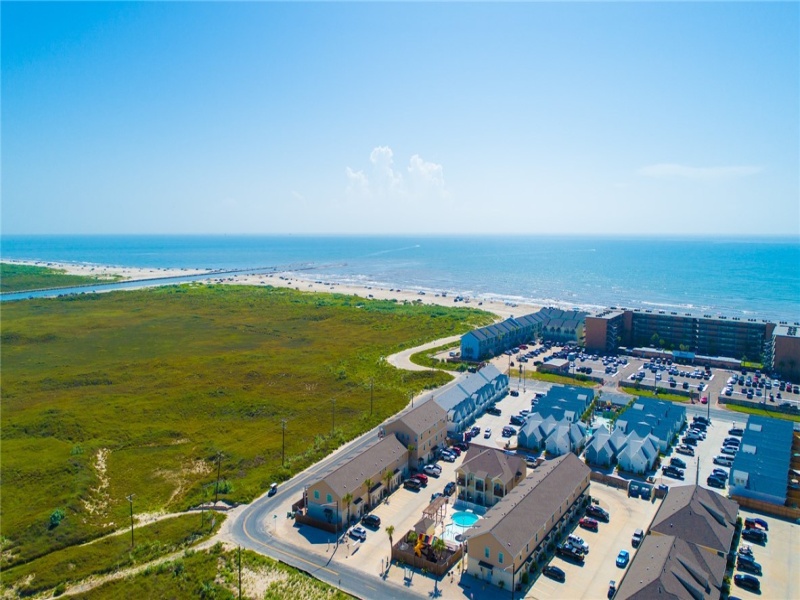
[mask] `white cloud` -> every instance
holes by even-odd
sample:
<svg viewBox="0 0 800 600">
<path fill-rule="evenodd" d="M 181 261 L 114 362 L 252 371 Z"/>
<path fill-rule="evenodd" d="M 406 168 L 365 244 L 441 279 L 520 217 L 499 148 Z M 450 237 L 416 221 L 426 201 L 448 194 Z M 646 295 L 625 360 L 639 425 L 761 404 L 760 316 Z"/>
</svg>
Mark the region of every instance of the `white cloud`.
<svg viewBox="0 0 800 600">
<path fill-rule="evenodd" d="M 662 163 L 643 167 L 638 170 L 639 175 L 652 178 L 677 178 L 709 181 L 714 180 L 729 180 L 754 175 L 763 171 L 763 167 L 750 165 L 711 167 L 695 167 L 677 164 Z"/>
<path fill-rule="evenodd" d="M 416 153 L 410 157 L 406 178 L 400 170 L 395 170 L 393 150 L 387 146 L 377 146 L 370 153 L 371 172 L 369 176 L 362 171 L 346 167 L 346 174 L 348 182 L 346 191 L 349 198 L 364 198 L 379 200 L 397 200 L 410 201 L 448 198 L 449 194 L 445 184 L 442 165 L 426 161 Z"/>
</svg>

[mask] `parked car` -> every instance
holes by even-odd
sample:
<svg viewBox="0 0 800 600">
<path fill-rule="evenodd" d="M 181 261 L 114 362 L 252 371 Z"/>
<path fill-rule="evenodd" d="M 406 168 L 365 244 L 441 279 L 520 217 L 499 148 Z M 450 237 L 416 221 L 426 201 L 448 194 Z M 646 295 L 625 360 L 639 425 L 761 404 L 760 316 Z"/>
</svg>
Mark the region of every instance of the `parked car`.
<svg viewBox="0 0 800 600">
<path fill-rule="evenodd" d="M 415 478 L 406 479 L 403 485 L 406 489 L 419 490 L 422 486 L 421 481 Z"/>
<path fill-rule="evenodd" d="M 491 438 L 492 432 L 493 431 L 489 428 L 486 428 L 484 432 L 484 438 L 487 439 Z"/>
<path fill-rule="evenodd" d="M 636 529 L 632 537 L 632 544 L 634 548 L 637 548 L 643 540 L 644 534 L 642 529 Z"/>
<path fill-rule="evenodd" d="M 744 556 L 738 556 L 737 559 L 737 569 L 758 575 L 762 575 L 762 569 L 761 565 L 753 560 L 752 558 Z"/>
<path fill-rule="evenodd" d="M 350 529 L 349 534 L 350 537 L 362 541 L 366 541 L 367 533 L 366 529 L 360 526 L 355 526 Z"/>
<path fill-rule="evenodd" d="M 725 480 L 719 477 L 718 477 L 712 475 L 707 478 L 707 485 L 714 488 L 723 489 L 725 488 Z"/>
<path fill-rule="evenodd" d="M 574 545 L 579 548 L 585 553 L 589 553 L 589 544 L 584 541 L 584 539 L 574 534 L 570 534 L 568 537 L 569 542 L 570 542 Z"/>
<path fill-rule="evenodd" d="M 608 512 L 602 508 L 594 504 L 590 504 L 586 510 L 586 514 L 594 518 L 598 519 L 602 521 L 609 522 L 610 516 Z"/>
<path fill-rule="evenodd" d="M 742 437 L 744 432 L 742 428 L 732 428 L 728 431 L 729 435 L 733 436 Z"/>
<path fill-rule="evenodd" d="M 423 470 L 424 473 L 429 476 L 435 477 L 439 477 L 441 473 L 441 469 L 437 469 L 437 468 L 431 465 L 426 465 Z"/>
<path fill-rule="evenodd" d="M 451 452 L 457 456 L 457 457 L 461 455 L 462 450 L 457 446 L 452 446 L 450 449 Z"/>
<path fill-rule="evenodd" d="M 443 491 L 446 496 L 451 496 L 454 492 L 456 488 L 456 486 L 455 482 L 448 482 L 445 487 Z"/>
<path fill-rule="evenodd" d="M 730 467 L 733 462 L 733 458 L 729 456 L 720 455 L 713 458 L 713 463 L 721 466 Z"/>
<path fill-rule="evenodd" d="M 663 475 L 681 480 L 684 479 L 684 471 L 681 470 L 673 466 L 669 465 L 662 468 Z"/>
<path fill-rule="evenodd" d="M 679 445 L 675 450 L 677 453 L 690 456 L 694 456 L 695 454 L 694 450 L 690 447 L 686 445 Z"/>
<path fill-rule="evenodd" d="M 501 416 L 502 414 L 502 410 L 496 407 L 490 407 L 486 412 L 491 415 L 497 416 Z"/>
<path fill-rule="evenodd" d="M 736 455 L 738 449 L 735 448 L 730 446 L 723 446 L 720 450 L 721 454 L 727 455 L 732 457 Z"/>
<path fill-rule="evenodd" d="M 381 521 L 379 517 L 373 514 L 368 514 L 363 517 L 361 522 L 366 526 L 375 529 L 379 528 L 381 524 Z"/>
<path fill-rule="evenodd" d="M 617 567 L 624 568 L 628 564 L 630 557 L 629 552 L 623 549 L 619 553 L 617 557 L 616 562 Z"/>
<path fill-rule="evenodd" d="M 734 581 L 737 586 L 752 590 L 753 591 L 760 592 L 760 580 L 752 575 L 746 574 L 736 574 L 734 577 Z"/>
<path fill-rule="evenodd" d="M 542 570 L 543 575 L 560 582 L 565 582 L 565 572 L 561 569 L 557 567 L 552 565 L 548 565 Z"/>
<path fill-rule="evenodd" d="M 579 526 L 583 528 L 588 530 L 598 532 L 598 521 L 592 518 L 584 517 L 579 520 Z"/>
<path fill-rule="evenodd" d="M 518 397 L 519 395 L 519 391 L 515 390 L 511 390 L 509 393 L 510 395 L 514 397 Z"/>
<path fill-rule="evenodd" d="M 760 528 L 768 531 L 769 527 L 768 523 L 764 520 L 760 518 L 746 518 L 744 524 L 744 528 L 750 528 L 755 529 Z"/>
<path fill-rule="evenodd" d="M 556 549 L 556 554 L 564 558 L 570 559 L 574 560 L 578 562 L 583 562 L 585 559 L 582 551 L 572 545 L 568 543 L 560 544 Z"/>
<path fill-rule="evenodd" d="M 417 473 L 411 476 L 413 477 L 411 478 L 419 480 L 422 484 L 423 485 L 427 485 L 428 481 L 428 477 L 426 474 L 422 473 Z"/>
<path fill-rule="evenodd" d="M 442 459 L 443 461 L 452 463 L 455 462 L 456 458 L 454 454 L 447 452 L 449 453 L 442 453 Z"/>
<path fill-rule="evenodd" d="M 745 544 L 745 545 L 740 546 L 738 553 L 739 556 L 743 556 L 747 557 L 752 558 L 754 559 L 754 555 L 751 546 Z"/>
<path fill-rule="evenodd" d="M 681 459 L 676 457 L 672 457 L 669 464 L 672 466 L 683 469 L 687 468 L 686 462 Z"/>
<path fill-rule="evenodd" d="M 746 528 L 741 532 L 741 537 L 746 540 L 753 541 L 759 543 L 766 543 L 767 539 L 767 535 L 766 532 L 760 529 L 750 528 Z"/>
</svg>

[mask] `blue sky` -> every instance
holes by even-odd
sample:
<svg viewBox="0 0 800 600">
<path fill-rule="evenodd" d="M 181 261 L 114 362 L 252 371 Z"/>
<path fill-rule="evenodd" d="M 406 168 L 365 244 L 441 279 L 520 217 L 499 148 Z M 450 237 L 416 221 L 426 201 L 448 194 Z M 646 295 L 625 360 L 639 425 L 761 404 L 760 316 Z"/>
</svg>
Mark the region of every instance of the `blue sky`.
<svg viewBox="0 0 800 600">
<path fill-rule="evenodd" d="M 800 235 L 800 9 L 798 3 L 238 3 L 3 3 L 2 8 L 2 233 L 544 233 Z"/>
</svg>

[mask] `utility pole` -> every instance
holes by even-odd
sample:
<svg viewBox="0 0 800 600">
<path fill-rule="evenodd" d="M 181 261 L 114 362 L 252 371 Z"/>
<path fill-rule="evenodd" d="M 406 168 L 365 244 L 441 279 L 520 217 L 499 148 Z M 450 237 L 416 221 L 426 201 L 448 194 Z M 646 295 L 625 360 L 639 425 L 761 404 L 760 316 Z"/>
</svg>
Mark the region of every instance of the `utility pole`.
<svg viewBox="0 0 800 600">
<path fill-rule="evenodd" d="M 331 399 L 332 405 L 332 436 L 335 430 L 335 412 L 336 400 L 337 399 L 333 398 Z"/>
<path fill-rule="evenodd" d="M 285 466 L 285 435 L 287 420 L 282 418 L 281 422 L 282 428 L 282 466 Z"/>
<path fill-rule="evenodd" d="M 238 594 L 239 600 L 241 600 L 242 596 L 241 585 L 241 545 L 238 548 Z"/>
<path fill-rule="evenodd" d="M 217 453 L 218 471 L 217 479 L 215 489 L 215 506 L 217 503 L 218 497 L 219 485 L 221 465 L 221 458 L 222 454 L 219 450 Z"/>
<path fill-rule="evenodd" d="M 131 494 L 126 497 L 130 504 L 130 509 L 131 531 L 131 548 L 135 547 L 134 546 L 134 534 L 133 511 L 133 499 L 135 496 L 135 494 Z"/>
<path fill-rule="evenodd" d="M 414 407 L 414 396 L 413 391 L 411 392 L 409 392 L 410 400 L 411 400 L 411 404 L 412 410 Z"/>
<path fill-rule="evenodd" d="M 372 417 L 373 413 L 374 388 L 374 382 L 373 378 L 370 378 L 370 417 Z"/>
</svg>

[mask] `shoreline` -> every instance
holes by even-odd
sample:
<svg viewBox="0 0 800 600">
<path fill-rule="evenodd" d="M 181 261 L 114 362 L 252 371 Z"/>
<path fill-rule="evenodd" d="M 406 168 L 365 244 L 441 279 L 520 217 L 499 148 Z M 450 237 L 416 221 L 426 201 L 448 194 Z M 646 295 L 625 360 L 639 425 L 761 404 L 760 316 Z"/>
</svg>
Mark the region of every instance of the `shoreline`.
<svg viewBox="0 0 800 600">
<path fill-rule="evenodd" d="M 505 301 L 497 298 L 474 297 L 451 292 L 435 292 L 419 288 L 407 289 L 339 282 L 309 275 L 300 275 L 295 272 L 252 274 L 227 274 L 223 276 L 209 269 L 183 269 L 118 267 L 106 265 L 68 263 L 52 261 L 31 261 L 11 259 L 2 259 L 5 263 L 60 269 L 71 275 L 99 277 L 124 277 L 118 282 L 150 282 L 162 278 L 201 275 L 209 275 L 197 281 L 228 285 L 272 286 L 317 293 L 332 293 L 355 296 L 366 299 L 407 301 L 448 307 L 461 306 L 480 309 L 495 314 L 500 319 L 532 313 L 545 306 L 530 303 Z M 52 288 L 54 292 L 65 288 Z M 136 287 L 129 287 L 125 289 L 141 289 Z M 455 298 L 464 298 L 456 303 Z"/>
</svg>

